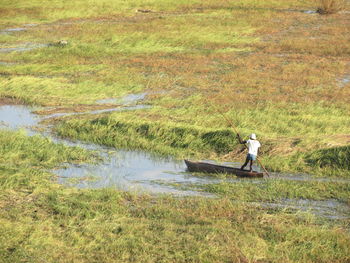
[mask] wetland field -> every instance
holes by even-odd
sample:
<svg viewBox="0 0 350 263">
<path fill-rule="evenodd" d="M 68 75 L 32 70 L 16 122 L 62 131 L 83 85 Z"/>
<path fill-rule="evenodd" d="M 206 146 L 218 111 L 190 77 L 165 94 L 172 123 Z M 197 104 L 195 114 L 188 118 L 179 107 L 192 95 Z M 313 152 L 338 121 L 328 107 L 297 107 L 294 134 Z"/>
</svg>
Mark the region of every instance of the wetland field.
<svg viewBox="0 0 350 263">
<path fill-rule="evenodd" d="M 350 262 L 350 1 L 342 0 L 236 0 L 179 1 L 159 0 L 70 0 L 55 1 L 41 0 L 1 0 L 0 8 L 0 262 L 230 262 L 239 263 Z M 271 175 L 263 178 L 250 179 L 220 174 L 214 175 L 188 172 L 182 159 L 203 160 L 239 167 L 247 154 L 222 113 L 235 125 L 243 139 L 255 132 L 262 145 L 259 158 Z"/>
</svg>

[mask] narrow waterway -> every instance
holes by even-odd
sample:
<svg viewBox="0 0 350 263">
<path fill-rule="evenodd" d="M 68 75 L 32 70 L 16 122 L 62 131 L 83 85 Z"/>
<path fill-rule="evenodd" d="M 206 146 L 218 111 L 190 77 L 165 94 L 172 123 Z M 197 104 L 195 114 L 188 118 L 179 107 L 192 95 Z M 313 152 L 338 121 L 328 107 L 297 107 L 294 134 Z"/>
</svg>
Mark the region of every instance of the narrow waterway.
<svg viewBox="0 0 350 263">
<path fill-rule="evenodd" d="M 214 197 L 214 195 L 198 190 L 201 187 L 192 187 L 190 185 L 218 183 L 223 181 L 232 183 L 236 183 L 246 179 L 235 178 L 227 179 L 221 179 L 208 176 L 196 176 L 186 171 L 186 165 L 181 161 L 156 155 L 142 151 L 123 150 L 92 144 L 60 138 L 51 133 L 49 128 L 39 123 L 44 119 L 62 116 L 86 114 L 87 113 L 61 113 L 43 116 L 32 113 L 37 109 L 22 105 L 2 105 L 0 109 L 0 128 L 15 130 L 25 130 L 29 136 L 39 135 L 49 138 L 56 143 L 60 143 L 70 146 L 76 146 L 95 151 L 100 155 L 102 161 L 97 163 L 80 165 L 67 163 L 61 167 L 52 171 L 56 176 L 58 183 L 79 188 L 103 188 L 110 187 L 135 193 L 162 194 L 171 194 L 177 196 L 199 196 Z M 258 205 L 271 209 L 286 209 L 309 211 L 320 216 L 332 219 L 340 219 L 349 218 L 349 208 L 336 200 L 319 201 L 307 200 L 288 200 L 276 202 L 250 202 L 251 205 Z M 109 99 L 97 101 L 101 104 L 106 103 L 117 103 L 121 106 L 104 110 L 97 110 L 89 112 L 89 114 L 117 111 L 142 109 L 149 106 L 139 103 L 145 98 L 146 93 L 125 96 L 121 100 Z M 274 173 L 270 179 L 341 182 L 349 182 L 347 180 L 313 177 L 309 175 L 289 175 Z M 252 183 L 262 183 L 265 179 L 247 179 Z M 237 167 L 239 163 L 225 163 Z"/>
<path fill-rule="evenodd" d="M 5 105 L 0 107 L 0 128 L 7 128 L 13 130 L 25 130 L 30 137 L 38 134 L 49 138 L 56 143 L 60 143 L 70 146 L 76 146 L 90 150 L 97 151 L 104 161 L 98 163 L 77 165 L 75 164 L 67 164 L 62 168 L 51 171 L 56 174 L 59 183 L 65 184 L 81 188 L 91 188 L 112 187 L 124 190 L 140 193 L 158 193 L 182 195 L 210 195 L 200 192 L 179 190 L 175 187 L 172 187 L 167 184 L 178 185 L 184 183 L 200 183 L 217 182 L 220 180 L 207 177 L 196 177 L 186 172 L 186 168 L 183 162 L 174 159 L 157 156 L 153 154 L 141 151 L 118 150 L 100 145 L 84 143 L 55 137 L 50 131 L 44 131 L 46 127 L 40 127 L 41 120 L 53 117 L 87 114 L 85 113 L 60 113 L 47 116 L 40 116 L 33 113 L 34 108 L 21 105 Z M 147 107 L 146 105 L 139 105 L 135 102 L 144 98 L 145 94 L 140 94 L 136 96 L 128 96 L 121 101 L 123 106 L 110 109 L 89 112 L 89 114 L 96 114 L 113 111 L 130 110 L 141 109 Z M 39 127 L 44 129 L 32 129 Z"/>
</svg>

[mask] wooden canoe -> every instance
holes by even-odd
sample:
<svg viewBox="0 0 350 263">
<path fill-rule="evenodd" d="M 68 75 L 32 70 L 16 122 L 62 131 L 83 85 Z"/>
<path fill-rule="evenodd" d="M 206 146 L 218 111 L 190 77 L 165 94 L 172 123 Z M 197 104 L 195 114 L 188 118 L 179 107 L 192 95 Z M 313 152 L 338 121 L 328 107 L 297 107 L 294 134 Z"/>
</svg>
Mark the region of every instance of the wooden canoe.
<svg viewBox="0 0 350 263">
<path fill-rule="evenodd" d="M 260 172 L 256 172 L 254 171 L 250 172 L 246 170 L 243 170 L 236 168 L 225 166 L 213 164 L 202 162 L 193 162 L 188 160 L 184 160 L 189 172 L 193 172 L 212 173 L 216 173 L 233 174 L 239 177 L 263 177 L 264 174 Z"/>
</svg>

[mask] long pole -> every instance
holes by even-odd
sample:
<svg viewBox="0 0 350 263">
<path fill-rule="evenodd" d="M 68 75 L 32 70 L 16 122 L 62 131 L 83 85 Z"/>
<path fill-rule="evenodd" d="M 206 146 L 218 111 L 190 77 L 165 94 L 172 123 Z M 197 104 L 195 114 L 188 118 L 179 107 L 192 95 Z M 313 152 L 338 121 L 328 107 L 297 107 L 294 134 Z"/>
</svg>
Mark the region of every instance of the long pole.
<svg viewBox="0 0 350 263">
<path fill-rule="evenodd" d="M 240 144 L 241 142 L 241 138 L 236 128 L 235 127 L 235 126 L 232 121 L 225 116 L 225 114 L 216 108 L 215 108 L 217 112 L 221 113 L 220 114 L 233 129 L 237 136 L 237 139 L 238 137 Z M 259 159 L 257 157 L 257 160 L 259 164 L 263 169 L 268 176 L 270 176 L 270 175 Z M 247 148 L 246 144 L 245 147 Z M 213 106 L 212 103 L 211 105 Z"/>
</svg>

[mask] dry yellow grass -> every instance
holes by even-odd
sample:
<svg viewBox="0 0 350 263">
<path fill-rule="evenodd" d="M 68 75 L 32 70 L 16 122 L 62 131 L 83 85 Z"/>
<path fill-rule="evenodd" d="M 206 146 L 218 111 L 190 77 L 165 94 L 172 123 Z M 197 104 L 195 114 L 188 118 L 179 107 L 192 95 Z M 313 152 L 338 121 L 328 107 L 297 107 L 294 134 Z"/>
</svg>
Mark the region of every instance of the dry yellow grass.
<svg viewBox="0 0 350 263">
<path fill-rule="evenodd" d="M 346 0 L 319 0 L 319 6 L 320 6 L 317 11 L 321 14 L 334 14 L 345 9 L 346 5 Z"/>
</svg>

